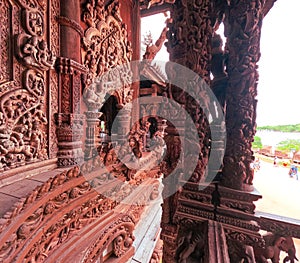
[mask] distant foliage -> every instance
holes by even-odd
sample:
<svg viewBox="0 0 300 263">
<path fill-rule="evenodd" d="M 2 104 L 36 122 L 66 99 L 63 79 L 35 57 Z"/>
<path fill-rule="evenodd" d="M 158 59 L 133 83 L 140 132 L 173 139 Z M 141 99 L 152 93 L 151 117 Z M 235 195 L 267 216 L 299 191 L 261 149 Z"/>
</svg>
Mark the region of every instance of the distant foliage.
<svg viewBox="0 0 300 263">
<path fill-rule="evenodd" d="M 151 31 L 147 31 L 143 37 L 142 44 L 146 46 L 148 46 L 152 45 L 153 41 L 153 37 Z"/>
<path fill-rule="evenodd" d="M 147 46 L 151 46 L 153 43 L 153 37 L 151 31 L 147 31 L 145 34 L 144 36 L 143 34 L 143 40 L 141 42 L 142 46 L 141 44 L 141 56 L 143 56 L 144 52 L 145 54 L 146 48 Z"/>
<path fill-rule="evenodd" d="M 257 127 L 257 130 L 269 130 L 273 131 L 288 132 L 300 132 L 300 124 L 294 124 L 292 125 L 285 125 L 269 126 L 265 126 Z"/>
<path fill-rule="evenodd" d="M 294 150 L 296 152 L 300 150 L 300 140 L 292 139 L 288 139 L 290 140 L 281 141 L 281 142 L 277 144 L 276 149 L 277 149 L 284 152 L 291 152 L 289 151 Z"/>
<path fill-rule="evenodd" d="M 252 148 L 257 149 L 262 149 L 262 142 L 260 137 L 258 136 L 254 136 L 254 142 L 252 144 Z"/>
</svg>

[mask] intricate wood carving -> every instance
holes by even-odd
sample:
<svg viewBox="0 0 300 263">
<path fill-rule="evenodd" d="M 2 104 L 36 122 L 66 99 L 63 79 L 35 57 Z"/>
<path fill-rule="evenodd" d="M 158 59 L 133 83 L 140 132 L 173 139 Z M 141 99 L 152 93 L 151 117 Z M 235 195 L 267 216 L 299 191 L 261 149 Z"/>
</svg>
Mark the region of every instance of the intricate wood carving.
<svg viewBox="0 0 300 263">
<path fill-rule="evenodd" d="M 165 4 L 174 4 L 175 0 L 139 0 L 140 2 L 140 8 L 143 9 L 149 9 L 154 6 L 159 6 Z"/>
<path fill-rule="evenodd" d="M 118 110 L 122 108 L 132 100 L 132 72 L 129 63 L 131 61 L 132 53 L 131 44 L 128 39 L 127 25 L 122 20 L 120 12 L 120 2 L 115 0 L 106 5 L 104 0 L 86 1 L 83 6 L 82 20 L 85 24 L 84 33 L 82 40 L 82 60 L 88 71 L 84 84 L 83 97 L 84 101 L 88 108 L 87 116 L 94 116 L 100 109 L 106 101 L 108 96 L 113 95 L 116 97 Z M 87 138 L 86 152 L 85 154 L 86 158 L 90 158 L 97 147 L 94 142 L 96 127 L 96 118 L 86 120 L 89 124 Z M 118 134 L 128 134 L 130 125 L 130 114 L 124 108 L 115 121 L 118 123 Z M 120 138 L 120 143 L 124 142 L 124 138 Z"/>
<path fill-rule="evenodd" d="M 78 114 L 66 114 L 60 113 L 62 114 L 55 114 L 56 121 L 57 127 L 57 136 L 59 140 L 58 144 L 59 150 L 58 155 L 58 166 L 70 166 L 83 163 L 83 152 L 81 146 L 81 139 L 83 135 L 83 125 L 85 120 L 84 115 Z"/>
<path fill-rule="evenodd" d="M 243 262 L 256 263 L 254 255 L 253 248 L 242 243 L 237 240 L 228 240 L 227 242 L 228 246 L 228 250 L 230 258 L 230 262 Z"/>
<path fill-rule="evenodd" d="M 178 261 L 179 263 L 183 263 L 187 262 L 191 260 L 203 261 L 204 257 L 205 242 L 206 240 L 204 228 L 198 227 L 192 230 L 185 229 L 184 234 L 184 236 L 179 237 L 178 242 Z"/>
<path fill-rule="evenodd" d="M 0 65 L 1 69 L 0 78 L 0 94 L 1 94 L 5 84 L 6 84 L 13 80 L 13 54 L 12 43 L 9 37 L 13 35 L 13 24 L 14 20 L 13 13 L 13 8 L 12 4 L 8 1 L 0 1 L 0 7 L 2 11 L 0 14 L 0 18 L 2 22 L 2 26 L 0 28 L 0 32 L 1 36 L 0 45 L 1 49 L 0 54 Z"/>
<path fill-rule="evenodd" d="M 260 36 L 263 14 L 262 10 L 264 1 L 231 1 L 226 14 L 224 22 L 225 26 L 225 35 L 227 39 L 228 61 L 227 65 L 228 79 L 228 83 L 226 99 L 227 104 L 226 113 L 226 122 L 227 130 L 232 132 L 227 133 L 227 143 L 223 169 L 224 179 L 224 185 L 239 190 L 245 189 L 249 191 L 252 187 L 253 173 L 250 164 L 254 159 L 251 149 L 251 145 L 254 139 L 256 123 L 256 107 L 257 101 L 255 98 L 257 94 L 257 82 L 258 78 L 257 65 L 260 56 L 259 45 Z"/>
<path fill-rule="evenodd" d="M 34 35 L 33 36 L 25 34 L 20 34 L 17 39 L 17 47 L 21 49 L 16 52 L 19 58 L 27 67 L 32 68 L 39 69 L 43 71 L 50 69 L 54 64 L 55 58 L 52 52 L 48 50 L 47 44 L 44 39 L 39 39 L 39 37 Z"/>
<path fill-rule="evenodd" d="M 123 262 L 122 258 L 131 248 L 132 250 L 132 245 L 134 238 L 132 233 L 134 228 L 134 223 L 132 217 L 121 213 L 118 217 L 114 217 L 113 221 L 103 228 L 98 236 L 86 251 L 82 259 L 82 262 L 95 262 L 97 259 L 103 262 L 103 253 L 105 249 L 108 249 L 109 244 L 112 244 L 112 252 L 114 256 L 118 258 L 118 261 Z"/>
<path fill-rule="evenodd" d="M 258 213 L 259 219 L 259 223 L 262 229 L 266 231 L 274 233 L 281 236 L 291 236 L 295 238 L 300 238 L 300 233 L 299 220 L 292 219 L 290 218 L 285 218 L 281 216 L 264 213 Z"/>
<path fill-rule="evenodd" d="M 59 24 L 61 33 L 59 41 L 61 49 L 60 56 L 56 62 L 56 68 L 58 75 L 58 90 L 59 98 L 58 111 L 54 115 L 57 126 L 58 152 L 58 166 L 69 166 L 83 163 L 82 138 L 83 134 L 84 116 L 81 112 L 82 79 L 87 70 L 81 63 L 80 54 L 80 38 L 83 31 L 80 25 L 80 6 L 79 2 L 69 1 L 60 2 L 60 13 L 55 18 Z"/>
<path fill-rule="evenodd" d="M 209 69 L 211 50 L 210 46 L 212 31 L 211 23 L 209 17 L 210 7 L 211 1 L 197 1 L 189 0 L 187 1 L 176 1 L 172 7 L 171 12 L 171 18 L 168 24 L 169 29 L 167 33 L 167 49 L 170 54 L 170 61 L 183 65 L 197 73 L 200 77 L 194 81 L 187 81 L 181 72 L 177 72 L 171 65 L 167 65 L 167 75 L 171 82 L 174 79 L 179 79 L 184 87 L 191 87 L 196 98 L 203 98 L 206 104 L 210 102 L 204 98 L 201 81 L 205 80 L 209 84 Z M 186 181 L 199 182 L 205 180 L 205 170 L 208 163 L 209 150 L 210 146 L 209 140 L 210 134 L 208 126 L 208 121 L 203 110 L 193 97 L 177 87 L 171 86 L 167 92 L 167 96 L 181 104 L 190 115 L 198 130 L 198 138 L 193 134 L 190 133 L 183 119 L 178 116 L 175 126 L 185 131 L 185 140 L 181 143 L 175 132 L 168 129 L 166 139 L 168 148 L 166 160 L 168 160 L 173 155 L 179 155 L 180 149 L 198 149 L 200 153 L 198 160 L 189 158 L 189 151 L 185 152 L 187 163 L 179 163 L 178 170 L 178 177 L 173 180 L 174 185 L 179 185 L 178 179 L 181 172 L 185 179 L 185 173 L 191 172 L 192 175 Z M 165 243 L 165 237 L 164 233 L 169 225 L 175 224 L 181 225 L 174 217 L 178 203 L 179 194 L 168 195 L 169 190 L 166 185 L 163 192 L 169 197 L 164 200 L 162 226 L 162 237 Z M 164 246 L 164 254 L 169 255 L 168 259 L 164 257 L 164 262 L 175 262 L 174 256 L 167 246 Z M 173 160 L 177 156 L 173 156 L 171 165 L 166 161 L 165 166 L 165 171 L 171 171 L 176 167 L 178 160 Z M 196 167 L 194 171 L 190 171 L 189 168 L 193 162 L 197 163 Z M 168 150 L 175 147 L 175 151 Z"/>
<path fill-rule="evenodd" d="M 160 263 L 162 258 L 163 243 L 162 240 L 158 239 L 160 240 L 158 240 L 152 255 L 150 260 L 149 263 Z"/>
<path fill-rule="evenodd" d="M 135 190 L 135 184 L 125 184 L 120 180 L 110 176 L 103 180 L 107 171 L 99 166 L 100 162 L 95 159 L 80 168 L 77 166 L 61 173 L 50 179 L 32 191 L 27 197 L 22 199 L 8 212 L 0 220 L 0 262 L 25 261 L 41 261 L 54 255 L 56 250 L 68 242 L 83 228 L 88 229 L 94 222 L 102 217 L 107 218 L 108 214 Z M 151 197 L 153 183 L 145 178 L 145 186 L 141 186 L 143 190 L 136 189 L 130 206 L 125 204 L 123 208 L 127 212 L 116 217 L 112 216 L 112 221 L 102 229 L 97 236 L 97 241 L 87 249 L 92 253 L 87 253 L 87 260 L 99 256 L 108 245 L 113 241 L 113 250 L 115 255 L 120 257 L 132 247 L 133 236 L 132 234 L 133 228 L 139 219 L 144 206 Z"/>
<path fill-rule="evenodd" d="M 48 94 L 49 100 L 51 107 L 49 110 L 49 158 L 55 158 L 58 150 L 55 121 L 54 113 L 58 112 L 58 74 L 54 71 L 50 71 L 49 86 Z M 56 18 L 59 14 L 60 6 L 60 0 L 51 0 L 51 7 L 50 28 L 50 46 L 51 50 L 53 50 L 55 54 L 60 54 L 59 35 L 59 26 L 57 22 L 56 23 Z"/>
<path fill-rule="evenodd" d="M 297 257 L 296 256 L 296 251 L 293 239 L 289 236 L 285 236 L 285 237 L 269 233 L 269 234 L 264 235 L 265 244 L 265 248 L 263 248 L 255 247 L 254 250 L 256 263 L 261 263 L 268 262 L 266 261 L 271 258 L 272 262 L 279 262 L 280 258 L 280 252 L 283 251 L 287 253 L 288 255 L 284 258 L 283 262 L 289 262 L 294 263 L 296 259 L 298 261 Z"/>
<path fill-rule="evenodd" d="M 5 26 L 7 39 L 1 38 L 1 72 L 1 90 L 0 121 L 1 125 L 0 146 L 0 159 L 1 157 L 0 170 L 8 169 L 35 161 L 43 160 L 48 158 L 48 143 L 49 141 L 47 127 L 49 117 L 45 115 L 47 109 L 48 89 L 48 82 L 46 79 L 46 72 L 53 67 L 55 59 L 54 52 L 49 49 L 45 32 L 46 28 L 44 21 L 46 14 L 44 5 L 34 1 L 20 1 L 20 6 L 9 1 L 0 1 L 4 11 L 1 15 L 6 22 Z M 13 39 L 13 34 L 15 37 L 15 43 L 9 42 L 9 39 Z M 14 52 L 16 59 L 11 58 Z M 4 26 L 0 34 L 4 33 Z M 16 17 L 20 14 L 20 20 Z M 21 66 L 18 61 L 24 65 Z"/>
<path fill-rule="evenodd" d="M 84 6 L 82 18 L 87 27 L 84 32 L 83 42 L 82 59 L 89 70 L 85 84 L 85 101 L 90 109 L 99 108 L 99 104 L 104 97 L 111 89 L 114 91 L 121 89 L 116 95 L 120 105 L 124 105 L 131 100 L 130 96 L 132 72 L 128 66 L 123 64 L 131 62 L 132 52 L 131 45 L 128 39 L 127 26 L 122 20 L 120 13 L 120 2 L 116 0 L 106 6 L 103 0 L 97 1 L 87 1 Z M 100 77 L 110 69 L 110 73 L 105 76 L 103 80 L 101 77 L 97 88 L 92 85 L 97 77 Z M 123 67 L 118 70 L 112 71 L 112 69 L 119 65 L 124 65 Z M 93 102 L 97 104 L 92 106 Z"/>
</svg>

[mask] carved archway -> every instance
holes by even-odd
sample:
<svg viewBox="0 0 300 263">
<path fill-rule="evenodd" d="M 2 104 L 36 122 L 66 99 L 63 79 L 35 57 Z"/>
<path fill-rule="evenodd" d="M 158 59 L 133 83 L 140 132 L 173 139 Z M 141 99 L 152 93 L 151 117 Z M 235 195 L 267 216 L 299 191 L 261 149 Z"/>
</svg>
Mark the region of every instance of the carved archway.
<svg viewBox="0 0 300 263">
<path fill-rule="evenodd" d="M 131 44 L 128 40 L 127 26 L 122 20 L 120 12 L 120 4 L 119 0 L 115 0 L 107 4 L 102 0 L 96 1 L 87 1 L 84 5 L 82 15 L 82 20 L 84 23 L 84 35 L 82 39 L 82 60 L 84 64 L 89 70 L 86 76 L 83 93 L 83 98 L 88 110 L 86 113 L 87 119 L 87 134 L 85 154 L 85 158 L 91 158 L 95 153 L 95 132 L 101 115 L 98 111 L 102 108 L 109 96 L 113 95 L 117 100 L 117 106 L 119 109 L 132 100 L 133 91 L 131 86 L 132 72 L 129 65 L 132 55 Z M 127 127 L 121 127 L 120 130 L 129 130 L 130 120 L 130 115 L 121 117 L 129 120 L 124 125 Z M 118 68 L 121 64 L 122 68 Z"/>
<path fill-rule="evenodd" d="M 100 120 L 104 120 L 105 124 L 105 126 L 108 135 L 111 135 L 112 131 L 112 127 L 113 121 L 114 121 L 119 109 L 118 108 L 118 99 L 113 95 L 111 95 L 106 101 L 100 111 L 102 113 L 102 117 L 101 115 Z"/>
</svg>

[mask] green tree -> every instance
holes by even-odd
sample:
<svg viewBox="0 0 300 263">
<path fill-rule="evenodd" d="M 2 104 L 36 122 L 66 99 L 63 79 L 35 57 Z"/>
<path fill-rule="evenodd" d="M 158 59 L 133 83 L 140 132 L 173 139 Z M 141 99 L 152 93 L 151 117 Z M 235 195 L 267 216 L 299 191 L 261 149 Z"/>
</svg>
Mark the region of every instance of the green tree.
<svg viewBox="0 0 300 263">
<path fill-rule="evenodd" d="M 258 136 L 254 136 L 254 142 L 252 144 L 252 148 L 257 149 L 261 149 L 262 147 L 262 142 L 260 137 Z"/>
<path fill-rule="evenodd" d="M 265 126 L 257 127 L 257 130 L 268 130 L 284 132 L 300 132 L 300 124 L 293 124 L 289 125 L 283 125 L 269 126 Z"/>
<path fill-rule="evenodd" d="M 300 147 L 300 140 L 293 139 L 290 139 L 282 141 L 277 144 L 276 149 L 277 149 L 284 152 L 290 152 L 291 150 L 298 151 L 299 151 Z"/>
</svg>

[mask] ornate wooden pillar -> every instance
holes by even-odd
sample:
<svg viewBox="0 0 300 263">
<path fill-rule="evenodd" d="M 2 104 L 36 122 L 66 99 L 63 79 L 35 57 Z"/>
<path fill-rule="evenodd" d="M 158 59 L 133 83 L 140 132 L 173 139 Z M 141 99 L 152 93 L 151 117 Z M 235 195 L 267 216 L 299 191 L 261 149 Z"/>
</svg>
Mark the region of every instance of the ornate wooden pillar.
<svg viewBox="0 0 300 263">
<path fill-rule="evenodd" d="M 245 0 L 232 0 L 229 5 L 225 17 L 225 35 L 227 38 L 228 62 L 227 66 L 228 78 L 228 84 L 226 96 L 226 102 L 227 106 L 226 111 L 227 145 L 224 159 L 223 178 L 222 184 L 233 189 L 251 191 L 252 189 L 253 172 L 250 168 L 250 164 L 254 159 L 253 153 L 251 147 L 256 130 L 256 108 L 257 82 L 258 78 L 257 65 L 260 55 L 260 38 L 263 15 L 262 10 L 264 1 L 260 0 L 255 0 L 251 1 Z"/>
<path fill-rule="evenodd" d="M 59 76 L 59 103 L 58 112 L 56 115 L 58 142 L 59 151 L 58 152 L 58 166 L 66 166 L 78 164 L 83 161 L 83 152 L 81 147 L 83 131 L 84 115 L 80 114 L 81 80 L 81 75 L 85 72 L 85 68 L 81 65 L 80 44 L 80 39 L 83 34 L 80 24 L 80 1 L 66 0 L 61 3 L 60 15 L 58 18 L 60 25 L 60 44 L 61 54 L 57 61 L 57 69 Z"/>
<path fill-rule="evenodd" d="M 205 180 L 205 172 L 208 162 L 209 142 L 209 129 L 208 120 L 197 101 L 201 96 L 200 82 L 204 80 L 208 83 L 209 79 L 210 41 L 211 41 L 212 29 L 209 17 L 210 7 L 210 0 L 204 0 L 197 1 L 193 0 L 180 0 L 175 2 L 171 11 L 171 18 L 172 22 L 169 24 L 167 48 L 170 55 L 170 61 L 177 63 L 193 71 L 199 75 L 198 79 L 193 81 L 186 76 L 179 68 L 171 64 L 167 71 L 168 77 L 171 83 L 174 83 L 175 78 L 177 83 L 181 83 L 182 87 L 178 88 L 174 86 L 170 86 L 170 98 L 181 104 L 190 115 L 194 123 L 198 130 L 198 136 L 189 132 L 191 128 L 184 119 L 175 120 L 174 126 L 184 134 L 184 140 L 180 141 L 180 136 L 169 128 L 167 131 L 168 135 L 165 138 L 168 148 L 174 150 L 168 150 L 166 160 L 171 159 L 172 163 L 166 165 L 164 173 L 172 171 L 178 160 L 173 160 L 174 155 L 179 156 L 181 151 L 186 158 L 189 153 L 185 150 L 185 145 L 188 147 L 194 145 L 200 149 L 199 157 L 194 172 L 190 171 L 191 163 L 186 163 L 179 161 L 180 163 L 176 168 L 175 176 L 171 179 L 169 185 L 164 183 L 164 199 L 162 221 L 162 238 L 164 241 L 163 262 L 178 262 L 178 250 L 177 243 L 181 238 L 180 229 L 183 225 L 180 220 L 174 223 L 174 217 L 177 212 L 180 193 L 177 192 L 172 195 L 174 185 L 179 185 L 181 176 L 196 183 Z M 192 91 L 190 95 L 182 89 Z M 188 172 L 193 173 L 187 178 Z M 179 152 L 175 152 L 176 148 Z"/>
</svg>

